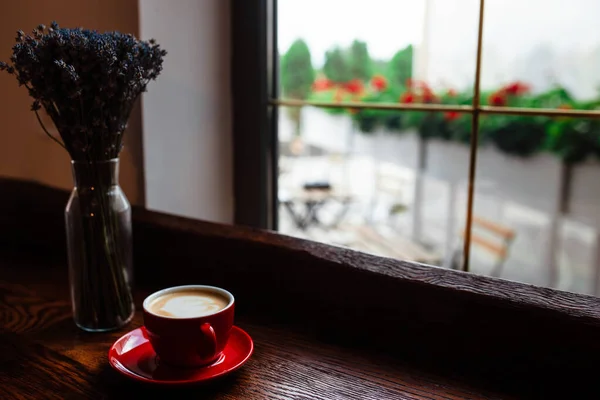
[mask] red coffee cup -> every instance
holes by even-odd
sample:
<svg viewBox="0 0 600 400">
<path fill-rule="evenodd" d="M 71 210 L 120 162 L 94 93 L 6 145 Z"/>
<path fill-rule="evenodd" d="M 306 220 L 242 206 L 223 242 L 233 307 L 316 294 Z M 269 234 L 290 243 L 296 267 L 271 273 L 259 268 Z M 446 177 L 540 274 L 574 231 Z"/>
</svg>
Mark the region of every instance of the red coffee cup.
<svg viewBox="0 0 600 400">
<path fill-rule="evenodd" d="M 228 341 L 233 324 L 234 316 L 234 298 L 231 293 L 218 287 L 199 285 L 189 285 L 168 288 L 154 293 L 147 297 L 143 303 L 143 310 L 144 324 L 148 334 L 148 338 L 160 361 L 174 366 L 195 367 L 211 364 L 220 357 Z M 187 291 L 195 291 L 214 294 L 228 300 L 225 307 L 213 313 L 196 317 L 173 317 L 161 315 L 152 312 L 149 308 L 153 302 L 163 296 Z"/>
</svg>

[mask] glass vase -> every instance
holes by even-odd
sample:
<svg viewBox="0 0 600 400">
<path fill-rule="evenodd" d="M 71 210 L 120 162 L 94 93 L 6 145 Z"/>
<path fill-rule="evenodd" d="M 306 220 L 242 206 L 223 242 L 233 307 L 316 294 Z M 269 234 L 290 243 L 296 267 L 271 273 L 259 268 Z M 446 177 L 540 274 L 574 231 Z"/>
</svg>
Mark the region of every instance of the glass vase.
<svg viewBox="0 0 600 400">
<path fill-rule="evenodd" d="M 133 318 L 134 306 L 132 294 L 132 242 L 131 209 L 130 204 L 118 184 L 118 173 L 119 159 L 107 161 L 93 162 L 72 161 L 72 171 L 75 185 L 65 210 L 70 286 L 74 319 L 77 326 L 86 331 L 99 332 L 117 329 L 125 325 Z"/>
</svg>

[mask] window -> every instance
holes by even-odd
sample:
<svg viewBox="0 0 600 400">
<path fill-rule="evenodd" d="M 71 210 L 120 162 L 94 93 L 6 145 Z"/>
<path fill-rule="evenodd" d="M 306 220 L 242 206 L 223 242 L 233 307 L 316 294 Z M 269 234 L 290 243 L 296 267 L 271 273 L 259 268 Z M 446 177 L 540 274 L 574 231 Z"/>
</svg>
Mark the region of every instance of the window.
<svg viewBox="0 0 600 400">
<path fill-rule="evenodd" d="M 311 1 L 275 0 L 262 2 L 266 10 L 266 65 L 272 67 L 262 83 L 268 117 L 263 131 L 269 133 L 262 143 L 271 145 L 263 172 L 270 177 L 262 188 L 271 193 L 270 226 L 286 234 L 346 246 L 372 253 L 588 294 L 600 294 L 600 194 L 595 183 L 600 171 L 600 96 L 597 89 L 600 79 L 600 36 L 592 16 L 598 14 L 600 6 L 592 0 L 578 0 L 566 11 L 562 1 L 446 0 L 401 1 L 397 0 Z"/>
</svg>

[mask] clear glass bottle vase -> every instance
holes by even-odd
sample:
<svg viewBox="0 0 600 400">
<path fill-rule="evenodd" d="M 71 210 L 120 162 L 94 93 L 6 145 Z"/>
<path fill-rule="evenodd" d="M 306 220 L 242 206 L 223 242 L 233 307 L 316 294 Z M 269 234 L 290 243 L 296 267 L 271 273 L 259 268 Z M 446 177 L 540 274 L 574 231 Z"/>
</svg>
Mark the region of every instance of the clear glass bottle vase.
<svg viewBox="0 0 600 400">
<path fill-rule="evenodd" d="M 134 306 L 132 294 L 132 242 L 131 209 L 130 204 L 118 184 L 118 173 L 119 159 L 93 163 L 72 161 L 72 170 L 75 185 L 65 210 L 65 215 L 71 296 L 75 323 L 83 330 L 97 332 L 107 331 L 120 328 L 132 319 L 134 312 Z"/>
</svg>

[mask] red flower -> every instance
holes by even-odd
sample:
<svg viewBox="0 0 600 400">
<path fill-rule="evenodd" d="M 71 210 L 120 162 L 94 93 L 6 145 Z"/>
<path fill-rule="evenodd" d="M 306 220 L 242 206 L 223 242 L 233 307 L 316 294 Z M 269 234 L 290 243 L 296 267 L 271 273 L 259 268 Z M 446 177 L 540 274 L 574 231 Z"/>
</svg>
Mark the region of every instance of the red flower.
<svg viewBox="0 0 600 400">
<path fill-rule="evenodd" d="M 344 86 L 345 90 L 352 94 L 359 94 L 363 92 L 364 88 L 362 81 L 358 79 L 354 79 L 350 81 L 345 83 Z"/>
<path fill-rule="evenodd" d="M 444 118 L 448 121 L 453 121 L 459 118 L 460 116 L 460 114 L 459 113 L 455 111 L 453 111 L 445 113 Z"/>
<path fill-rule="evenodd" d="M 432 91 L 428 84 L 426 82 L 422 81 L 417 81 L 416 83 L 417 87 L 421 88 L 424 92 L 430 92 Z"/>
<path fill-rule="evenodd" d="M 447 96 L 451 97 L 455 97 L 457 96 L 457 92 L 456 90 L 451 88 L 447 92 Z"/>
<path fill-rule="evenodd" d="M 506 104 L 506 97 L 504 92 L 503 91 L 499 91 L 492 94 L 488 99 L 488 103 L 493 106 L 505 106 Z"/>
<path fill-rule="evenodd" d="M 400 103 L 406 104 L 410 104 L 415 102 L 415 97 L 413 93 L 411 92 L 407 92 L 403 94 L 402 94 L 399 100 Z"/>
<path fill-rule="evenodd" d="M 318 78 L 313 82 L 312 89 L 314 91 L 325 91 L 331 89 L 333 86 L 333 84 L 329 79 L 325 78 Z"/>
<path fill-rule="evenodd" d="M 376 89 L 374 90 L 380 91 L 384 91 L 387 87 L 387 82 L 386 78 L 380 75 L 375 75 L 371 80 L 371 86 Z"/>
<path fill-rule="evenodd" d="M 428 88 L 426 89 L 424 88 L 423 92 L 422 99 L 424 103 L 434 103 L 437 99 L 437 98 L 433 92 Z"/>
<path fill-rule="evenodd" d="M 524 83 L 517 81 L 505 86 L 502 90 L 511 95 L 521 95 L 526 93 L 530 91 L 530 86 Z"/>
</svg>

